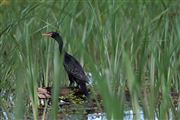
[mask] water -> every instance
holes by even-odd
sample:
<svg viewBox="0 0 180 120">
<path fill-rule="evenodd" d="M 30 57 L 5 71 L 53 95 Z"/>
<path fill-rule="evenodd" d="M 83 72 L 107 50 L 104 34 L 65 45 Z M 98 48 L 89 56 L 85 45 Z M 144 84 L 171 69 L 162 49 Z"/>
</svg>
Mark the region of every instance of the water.
<svg viewBox="0 0 180 120">
<path fill-rule="evenodd" d="M 107 120 L 106 114 L 104 113 L 94 113 L 92 114 L 88 114 L 87 116 L 87 120 Z M 122 120 L 133 120 L 134 119 L 134 115 L 135 115 L 132 110 L 127 110 L 129 111 L 125 111 L 124 114 L 124 119 Z M 143 111 L 141 111 L 137 114 L 136 114 L 139 118 L 139 120 L 144 120 L 144 115 Z"/>
</svg>

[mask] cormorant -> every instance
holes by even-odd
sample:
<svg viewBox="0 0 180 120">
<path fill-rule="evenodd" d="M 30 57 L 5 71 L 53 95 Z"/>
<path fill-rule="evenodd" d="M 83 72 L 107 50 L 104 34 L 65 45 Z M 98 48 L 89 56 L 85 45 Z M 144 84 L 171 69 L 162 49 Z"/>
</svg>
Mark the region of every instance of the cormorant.
<svg viewBox="0 0 180 120">
<path fill-rule="evenodd" d="M 72 86 L 76 81 L 76 83 L 80 89 L 84 94 L 86 96 L 90 95 L 88 93 L 88 91 L 86 86 L 86 82 L 88 82 L 88 79 L 82 67 L 78 61 L 72 56 L 66 52 L 63 48 L 63 42 L 62 37 L 58 34 L 60 33 L 54 32 L 47 32 L 49 33 L 45 33 L 42 35 L 49 36 L 55 40 L 59 45 L 59 50 L 61 55 L 64 55 L 64 59 L 63 64 L 66 72 L 67 72 L 69 79 L 70 83 L 69 86 Z"/>
</svg>

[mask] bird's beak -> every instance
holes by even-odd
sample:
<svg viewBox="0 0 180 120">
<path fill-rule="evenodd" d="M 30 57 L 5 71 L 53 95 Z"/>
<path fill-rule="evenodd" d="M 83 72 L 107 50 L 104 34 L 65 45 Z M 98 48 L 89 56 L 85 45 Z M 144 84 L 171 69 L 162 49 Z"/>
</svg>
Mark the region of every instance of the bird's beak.
<svg viewBox="0 0 180 120">
<path fill-rule="evenodd" d="M 41 35 L 45 36 L 49 36 L 50 38 L 52 34 L 50 33 L 44 33 Z"/>
</svg>

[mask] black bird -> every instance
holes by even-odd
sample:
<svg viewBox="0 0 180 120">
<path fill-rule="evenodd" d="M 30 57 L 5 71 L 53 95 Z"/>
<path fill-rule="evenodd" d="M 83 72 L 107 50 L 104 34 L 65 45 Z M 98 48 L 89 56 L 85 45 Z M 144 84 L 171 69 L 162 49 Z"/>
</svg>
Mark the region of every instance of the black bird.
<svg viewBox="0 0 180 120">
<path fill-rule="evenodd" d="M 59 46 L 59 50 L 61 55 L 64 55 L 64 59 L 63 64 L 66 71 L 68 75 L 70 83 L 69 86 L 75 85 L 74 84 L 75 81 L 76 83 L 80 89 L 84 94 L 86 96 L 88 96 L 89 95 L 87 89 L 86 84 L 88 81 L 88 79 L 82 67 L 78 61 L 72 56 L 65 51 L 63 47 L 63 42 L 62 37 L 58 34 L 60 33 L 54 32 L 47 32 L 49 33 L 44 33 L 43 35 L 52 37 L 54 40 L 58 42 Z"/>
</svg>

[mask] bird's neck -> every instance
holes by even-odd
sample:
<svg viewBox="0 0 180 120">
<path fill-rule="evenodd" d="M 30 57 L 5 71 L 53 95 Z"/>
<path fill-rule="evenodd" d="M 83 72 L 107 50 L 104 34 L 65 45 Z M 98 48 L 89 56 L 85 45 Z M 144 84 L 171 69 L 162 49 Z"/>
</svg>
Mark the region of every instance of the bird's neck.
<svg viewBox="0 0 180 120">
<path fill-rule="evenodd" d="M 53 38 L 58 42 L 59 46 L 59 50 L 62 55 L 63 50 L 64 52 L 63 47 L 63 41 L 61 36 L 57 36 L 56 38 Z"/>
<path fill-rule="evenodd" d="M 63 44 L 61 44 L 63 43 L 59 44 L 59 48 L 60 54 L 62 54 L 64 50 L 63 49 Z"/>
</svg>

